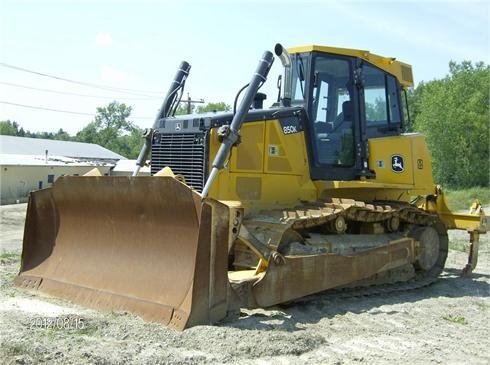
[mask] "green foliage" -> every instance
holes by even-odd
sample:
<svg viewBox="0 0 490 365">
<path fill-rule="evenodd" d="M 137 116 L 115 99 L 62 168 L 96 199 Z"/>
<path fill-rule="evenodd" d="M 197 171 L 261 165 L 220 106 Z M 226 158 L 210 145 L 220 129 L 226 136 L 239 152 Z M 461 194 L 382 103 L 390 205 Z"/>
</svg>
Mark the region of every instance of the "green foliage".
<svg viewBox="0 0 490 365">
<path fill-rule="evenodd" d="M 176 110 L 175 115 L 184 115 L 189 114 L 188 111 L 188 107 L 187 103 L 181 103 Z M 191 107 L 192 108 L 193 108 L 192 104 Z"/>
<path fill-rule="evenodd" d="M 20 261 L 20 253 L 7 251 L 2 250 L 1 254 L 0 255 L 0 263 L 12 263 Z"/>
<path fill-rule="evenodd" d="M 490 205 L 490 192 L 488 188 L 484 187 L 472 187 L 472 188 L 461 190 L 447 190 L 445 193 L 445 197 L 449 207 L 453 211 L 468 211 L 472 203 L 477 199 L 485 207 Z"/>
<path fill-rule="evenodd" d="M 192 105 L 192 112 L 199 114 L 210 112 L 225 111 L 229 111 L 231 110 L 231 106 L 223 102 L 217 102 L 215 103 L 209 103 L 205 105 L 200 105 L 196 107 L 195 105 Z M 187 103 L 181 103 L 177 109 L 175 115 L 183 115 L 188 114 L 188 107 Z"/>
<path fill-rule="evenodd" d="M 374 101 L 373 103 L 369 102 L 366 101 L 365 105 L 366 111 L 366 119 L 370 121 L 383 121 L 387 119 L 386 103 L 385 99 L 381 97 L 377 97 Z"/>
<path fill-rule="evenodd" d="M 432 158 L 434 177 L 437 182 L 453 187 L 462 188 L 474 186 L 489 186 L 489 138 L 490 128 L 489 124 L 490 116 L 490 67 L 481 62 L 474 65 L 469 61 L 465 61 L 460 64 L 453 62 L 449 62 L 450 74 L 443 79 L 420 84 L 411 96 L 413 102 L 412 115 L 414 122 L 414 129 L 426 135 Z"/>
<path fill-rule="evenodd" d="M 142 145 L 141 130 L 132 122 L 127 120 L 131 113 L 132 107 L 116 101 L 112 101 L 107 107 L 98 107 L 95 119 L 79 132 L 77 134 L 75 138 L 76 141 L 98 144 L 112 151 L 129 158 L 136 158 Z"/>
<path fill-rule="evenodd" d="M 73 141 L 98 144 L 128 158 L 137 158 L 143 142 L 141 136 L 143 131 L 127 119 L 131 113 L 132 107 L 116 101 L 114 101 L 104 107 L 98 107 L 94 120 L 77 133 L 75 137 L 70 136 L 67 132 L 60 128 L 56 133 L 48 132 L 38 132 L 32 133 L 23 129 L 17 122 L 8 120 L 0 122 L 0 134 L 33 138 L 39 138 L 56 140 Z"/>
<path fill-rule="evenodd" d="M 424 84 L 422 81 L 417 88 L 418 89 L 411 88 L 406 91 L 406 99 L 404 93 L 402 96 L 402 106 L 406 117 L 405 122 L 405 132 L 414 132 L 414 122 L 415 116 L 419 114 L 420 112 L 421 97 L 423 86 L 424 88 Z M 408 113 L 407 110 L 407 100 L 408 102 Z"/>
<path fill-rule="evenodd" d="M 215 112 L 220 111 L 229 111 L 231 110 L 231 106 L 223 102 L 217 102 L 215 103 L 209 103 L 203 106 L 198 106 L 196 110 L 197 110 L 197 113 Z"/>
<path fill-rule="evenodd" d="M 464 325 L 468 323 L 465 318 L 466 317 L 460 316 L 454 316 L 450 314 L 442 318 L 450 322 L 457 324 L 462 324 Z"/>
<path fill-rule="evenodd" d="M 15 122 L 16 121 L 12 122 L 9 120 L 5 120 L 7 121 L 1 121 L 0 124 L 0 135 L 5 135 L 18 136 L 19 130 L 19 125 Z"/>
<path fill-rule="evenodd" d="M 66 131 L 64 131 L 61 127 L 55 135 L 54 134 L 54 139 L 57 140 L 69 141 L 73 140 L 73 136 L 72 138 Z"/>
<path fill-rule="evenodd" d="M 100 332 L 98 327 L 96 326 L 90 326 L 86 325 L 86 326 L 82 328 L 78 328 L 73 331 L 73 334 L 76 336 L 83 336 L 94 337 L 98 337 L 100 336 Z"/>
<path fill-rule="evenodd" d="M 57 133 L 47 132 L 35 132 L 25 131 L 16 121 L 12 122 L 9 120 L 5 121 L 0 121 L 0 135 L 8 135 L 21 137 L 36 138 L 46 139 L 61 140 L 69 141 L 74 139 L 67 132 L 60 128 Z"/>
</svg>

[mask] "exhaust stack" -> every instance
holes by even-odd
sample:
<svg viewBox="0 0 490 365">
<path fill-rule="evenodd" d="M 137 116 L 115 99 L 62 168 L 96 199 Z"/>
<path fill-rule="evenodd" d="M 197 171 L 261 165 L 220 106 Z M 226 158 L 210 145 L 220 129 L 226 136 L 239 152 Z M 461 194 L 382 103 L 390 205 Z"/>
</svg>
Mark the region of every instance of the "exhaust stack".
<svg viewBox="0 0 490 365">
<path fill-rule="evenodd" d="M 274 49 L 276 56 L 278 56 L 284 68 L 285 77 L 284 86 L 283 98 L 282 102 L 283 106 L 291 106 L 292 92 L 291 88 L 292 82 L 292 76 L 291 59 L 290 55 L 287 51 L 281 44 L 277 43 Z"/>
</svg>

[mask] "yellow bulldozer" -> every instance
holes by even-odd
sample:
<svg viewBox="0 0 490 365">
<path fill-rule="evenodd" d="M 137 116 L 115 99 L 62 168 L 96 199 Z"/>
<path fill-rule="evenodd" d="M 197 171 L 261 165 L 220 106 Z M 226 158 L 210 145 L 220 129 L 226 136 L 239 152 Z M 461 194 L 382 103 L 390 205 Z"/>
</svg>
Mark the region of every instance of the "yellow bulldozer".
<svg viewBox="0 0 490 365">
<path fill-rule="evenodd" d="M 21 269 L 14 282 L 20 287 L 63 298 L 94 308 L 128 311 L 178 330 L 195 325 L 215 323 L 242 308 L 268 307 L 333 288 L 363 288 L 380 285 L 398 290 L 432 284 L 443 270 L 448 251 L 448 229 L 464 229 L 470 233 L 470 253 L 466 273 L 476 267 L 479 235 L 487 231 L 487 219 L 477 202 L 469 214 L 453 214 L 447 207 L 442 190 L 433 182 L 430 157 L 424 137 L 417 133 L 404 133 L 407 114 L 403 102 L 404 91 L 413 85 L 411 65 L 365 51 L 312 45 L 287 50 L 277 43 L 274 50 L 285 71 L 278 79 L 279 96 L 270 108 L 262 108 L 265 95 L 257 91 L 265 82 L 275 54 L 265 51 L 250 82 L 237 95 L 233 111 L 174 116 L 190 70 L 190 64 L 182 61 L 153 126 L 144 132 L 144 144 L 132 176 L 101 176 L 95 172 L 84 176 L 59 176 L 52 187 L 30 193 L 24 236 Z M 150 155 L 151 176 L 137 176 Z"/>
</svg>

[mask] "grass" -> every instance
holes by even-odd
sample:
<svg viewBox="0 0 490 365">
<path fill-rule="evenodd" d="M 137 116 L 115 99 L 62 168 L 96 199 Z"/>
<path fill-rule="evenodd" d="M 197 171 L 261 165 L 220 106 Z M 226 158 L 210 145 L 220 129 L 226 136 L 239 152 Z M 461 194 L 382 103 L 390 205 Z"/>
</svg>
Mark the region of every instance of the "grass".
<svg viewBox="0 0 490 365">
<path fill-rule="evenodd" d="M 465 325 L 466 324 L 468 323 L 464 317 L 462 316 L 454 316 L 450 314 L 441 318 L 448 321 L 452 323 Z"/>
<path fill-rule="evenodd" d="M 2 252 L 0 255 L 0 291 L 6 294 L 10 297 L 15 297 L 15 290 L 13 290 L 13 282 L 18 273 L 19 269 L 19 265 L 20 257 L 18 253 L 6 252 Z"/>
<path fill-rule="evenodd" d="M 99 328 L 95 326 L 91 326 L 87 325 L 83 328 L 79 328 L 74 330 L 74 335 L 79 336 L 84 336 L 95 337 L 100 335 L 99 330 Z"/>
<path fill-rule="evenodd" d="M 484 311 L 488 311 L 490 308 L 490 304 L 488 304 L 482 301 L 476 301 L 475 303 L 479 310 Z"/>
<path fill-rule="evenodd" d="M 462 190 L 457 190 L 447 189 L 445 192 L 445 196 L 450 209 L 453 211 L 468 211 L 471 205 L 475 199 L 478 199 L 484 207 L 490 205 L 490 189 L 483 187 L 475 187 Z"/>
<path fill-rule="evenodd" d="M 0 254 L 0 262 L 4 264 L 9 263 L 13 263 L 19 261 L 20 261 L 20 253 L 17 252 L 3 251 Z"/>
<path fill-rule="evenodd" d="M 449 248 L 452 250 L 463 252 L 469 252 L 469 242 L 455 241 L 450 241 L 449 244 Z"/>
<path fill-rule="evenodd" d="M 483 187 L 474 187 L 462 190 L 458 190 L 446 189 L 444 190 L 447 203 L 451 211 L 456 212 L 462 212 L 467 213 L 472 203 L 477 199 L 484 208 L 487 207 L 485 214 L 490 216 L 490 211 L 488 208 L 490 205 L 490 189 Z M 469 235 L 465 235 L 464 238 L 457 236 L 449 242 L 449 248 L 453 250 L 464 252 L 468 252 L 469 246 Z"/>
</svg>

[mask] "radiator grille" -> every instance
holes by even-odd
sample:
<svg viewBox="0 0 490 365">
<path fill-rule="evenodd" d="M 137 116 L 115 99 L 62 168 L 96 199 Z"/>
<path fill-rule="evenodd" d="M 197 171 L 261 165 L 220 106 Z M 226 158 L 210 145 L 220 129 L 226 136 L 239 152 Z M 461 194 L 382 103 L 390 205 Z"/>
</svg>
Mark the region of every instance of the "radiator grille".
<svg viewBox="0 0 490 365">
<path fill-rule="evenodd" d="M 151 173 L 154 174 L 166 166 L 170 167 L 175 174 L 180 174 L 184 176 L 187 184 L 199 191 L 203 191 L 202 190 L 206 176 L 207 161 L 206 156 L 206 137 L 205 133 L 176 133 L 172 134 L 161 134 L 158 138 L 154 139 L 152 146 L 151 169 Z"/>
</svg>

